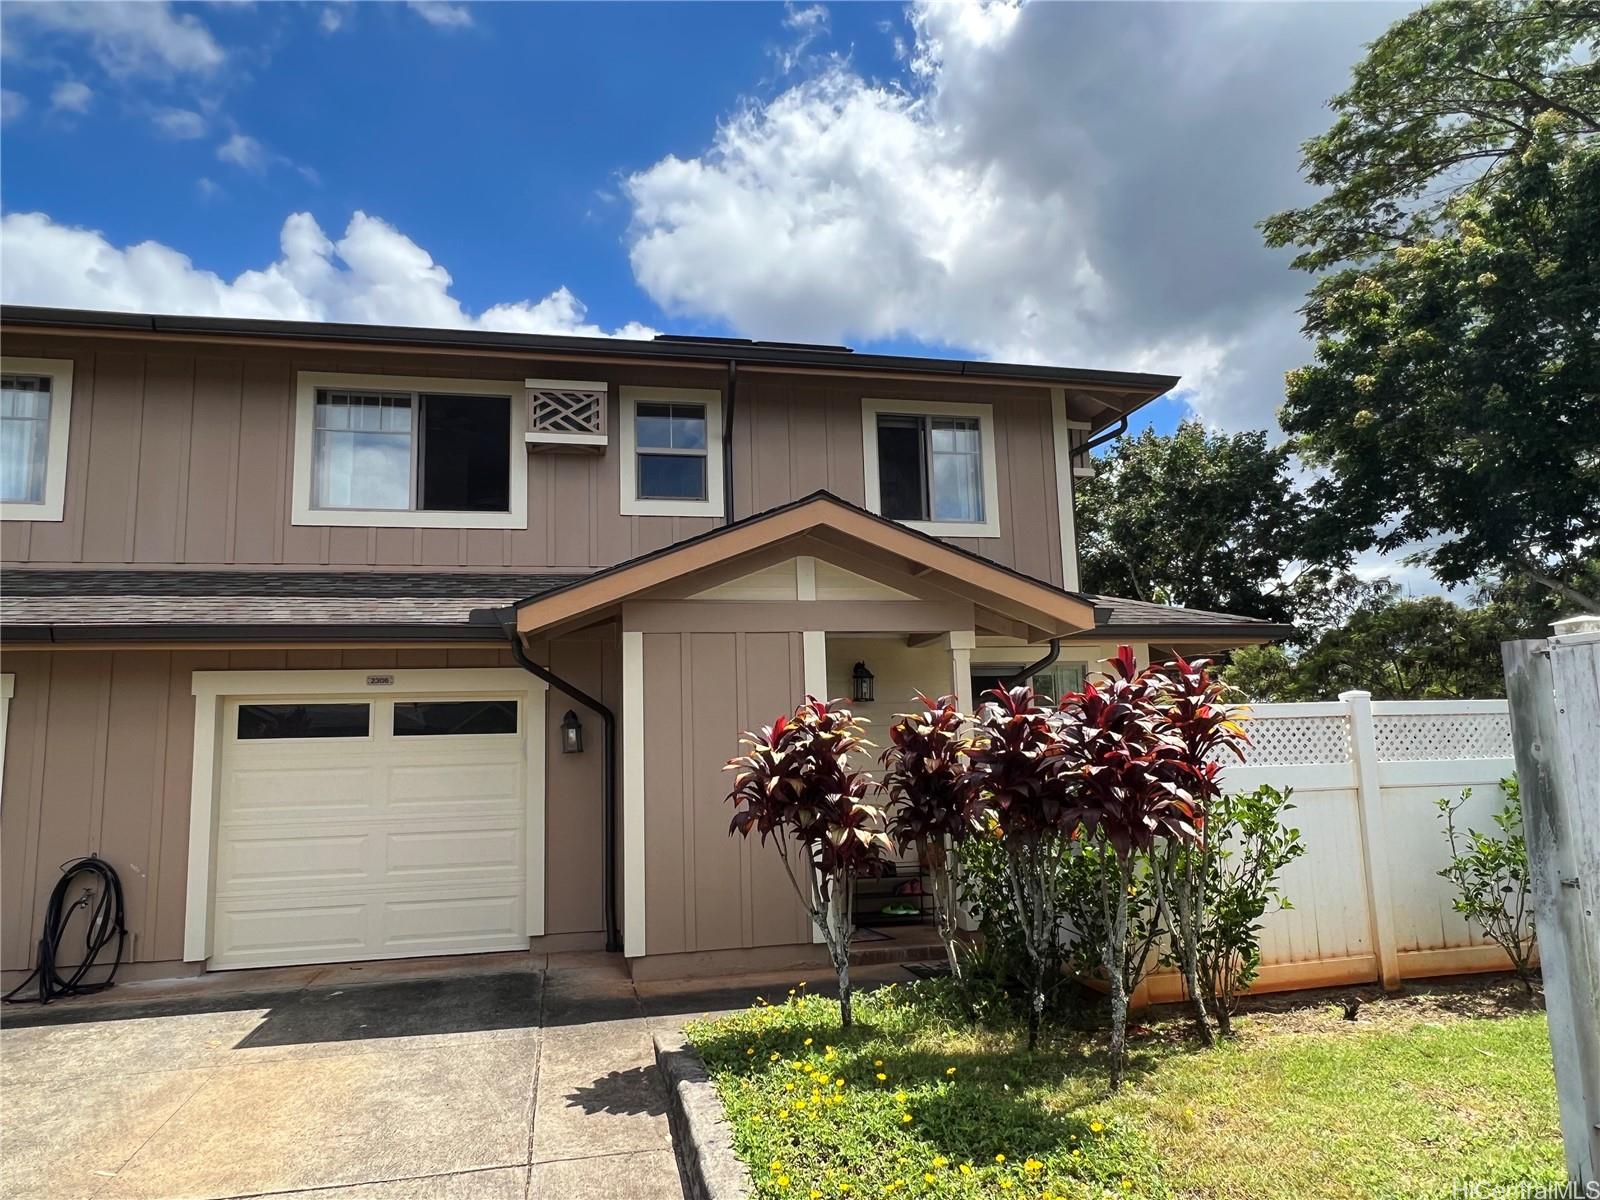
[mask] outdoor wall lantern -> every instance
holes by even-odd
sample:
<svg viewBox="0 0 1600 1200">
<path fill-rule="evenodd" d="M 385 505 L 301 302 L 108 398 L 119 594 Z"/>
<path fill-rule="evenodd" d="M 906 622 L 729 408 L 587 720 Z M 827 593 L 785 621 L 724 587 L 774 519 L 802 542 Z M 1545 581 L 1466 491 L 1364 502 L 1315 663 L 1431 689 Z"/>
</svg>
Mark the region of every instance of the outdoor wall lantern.
<svg viewBox="0 0 1600 1200">
<path fill-rule="evenodd" d="M 852 699 L 857 702 L 864 702 L 871 703 L 874 699 L 874 677 L 863 662 L 858 661 L 854 666 L 851 677 L 852 685 Z"/>
<path fill-rule="evenodd" d="M 561 752 L 565 754 L 581 753 L 583 749 L 583 727 L 575 711 L 568 710 L 560 723 L 561 737 Z"/>
</svg>

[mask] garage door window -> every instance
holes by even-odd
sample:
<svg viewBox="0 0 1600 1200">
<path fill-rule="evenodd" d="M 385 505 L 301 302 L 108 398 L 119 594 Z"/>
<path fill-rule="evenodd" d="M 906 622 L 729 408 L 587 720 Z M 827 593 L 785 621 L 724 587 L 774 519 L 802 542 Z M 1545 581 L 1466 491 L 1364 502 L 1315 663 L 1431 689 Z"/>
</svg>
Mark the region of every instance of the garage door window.
<svg viewBox="0 0 1600 1200">
<path fill-rule="evenodd" d="M 237 735 L 240 740 L 260 740 L 314 738 L 366 738 L 370 729 L 370 705 L 363 703 L 322 703 L 318 704 L 246 704 L 239 707 Z"/>
<path fill-rule="evenodd" d="M 513 700 L 479 700 L 473 701 L 399 702 L 395 704 L 393 733 L 398 737 L 411 736 L 441 736 L 515 734 L 518 728 L 518 703 Z"/>
</svg>

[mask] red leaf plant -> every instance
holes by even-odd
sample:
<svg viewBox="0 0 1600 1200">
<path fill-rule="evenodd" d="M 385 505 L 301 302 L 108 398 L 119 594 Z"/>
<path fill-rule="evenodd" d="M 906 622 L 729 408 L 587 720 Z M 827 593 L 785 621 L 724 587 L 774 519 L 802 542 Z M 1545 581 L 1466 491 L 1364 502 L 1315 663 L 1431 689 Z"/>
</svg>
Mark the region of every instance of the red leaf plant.
<svg viewBox="0 0 1600 1200">
<path fill-rule="evenodd" d="M 961 844 L 981 827 L 981 805 L 969 781 L 968 752 L 973 741 L 969 718 L 960 711 L 958 698 L 949 694 L 934 700 L 918 692 L 919 711 L 897 714 L 887 731 L 891 744 L 879 759 L 885 770 L 883 784 L 889 796 L 889 833 L 900 853 L 915 847 L 920 861 L 927 866 L 938 931 L 946 950 L 952 977 L 959 981 L 962 976 L 957 938 L 956 875 L 951 855 L 959 855 Z"/>
<path fill-rule="evenodd" d="M 763 844 L 771 838 L 806 912 L 822 934 L 838 976 L 843 1026 L 852 1026 L 848 949 L 853 932 L 853 879 L 881 875 L 890 842 L 884 830 L 883 810 L 868 799 L 878 787 L 868 774 L 853 769 L 852 755 L 868 748 L 860 722 L 841 701 L 822 701 L 808 695 L 792 716 L 780 716 L 772 725 L 740 738 L 749 752 L 730 760 L 725 769 L 738 772 L 728 798 L 735 807 L 729 834 L 759 833 Z M 790 857 L 803 854 L 807 878 L 803 886 Z"/>
<path fill-rule="evenodd" d="M 1045 1004 L 1045 982 L 1060 952 L 1062 938 L 1054 883 L 1077 827 L 1064 766 L 1077 738 L 1076 729 L 1043 703 L 1031 687 L 1024 685 L 987 691 L 975 717 L 977 731 L 968 753 L 970 767 L 965 785 L 991 817 L 1006 849 L 1006 872 L 1012 903 L 1030 963 L 1029 1048 L 1035 1049 Z"/>
</svg>

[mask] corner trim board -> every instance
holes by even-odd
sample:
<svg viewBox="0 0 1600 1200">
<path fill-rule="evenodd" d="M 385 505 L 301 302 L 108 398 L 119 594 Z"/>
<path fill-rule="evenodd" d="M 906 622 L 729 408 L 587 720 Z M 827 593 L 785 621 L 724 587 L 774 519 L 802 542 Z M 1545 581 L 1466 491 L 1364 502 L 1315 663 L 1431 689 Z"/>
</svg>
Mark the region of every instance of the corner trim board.
<svg viewBox="0 0 1600 1200">
<path fill-rule="evenodd" d="M 642 957 L 646 950 L 644 722 L 644 661 L 643 632 L 624 630 L 621 635 L 622 649 L 621 675 L 622 703 L 622 803 L 623 928 L 624 954 L 627 958 Z"/>
</svg>

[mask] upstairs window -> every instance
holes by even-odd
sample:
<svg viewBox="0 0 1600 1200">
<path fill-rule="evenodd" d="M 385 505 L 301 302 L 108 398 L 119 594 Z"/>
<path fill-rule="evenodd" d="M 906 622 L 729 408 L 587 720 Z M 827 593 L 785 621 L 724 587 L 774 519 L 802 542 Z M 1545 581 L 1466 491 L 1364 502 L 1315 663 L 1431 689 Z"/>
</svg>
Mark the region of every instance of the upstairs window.
<svg viewBox="0 0 1600 1200">
<path fill-rule="evenodd" d="M 471 396 L 322 390 L 318 393 L 314 423 L 314 504 L 321 508 L 453 512 L 508 512 L 509 503 L 509 397 Z"/>
<path fill-rule="evenodd" d="M 619 389 L 619 450 L 620 512 L 630 516 L 666 516 L 719 517 L 723 515 L 723 485 L 721 392 L 707 389 L 626 386 Z"/>
<path fill-rule="evenodd" d="M 43 502 L 47 472 L 51 409 L 51 380 L 49 376 L 0 375 L 0 501 L 38 505 Z"/>
<path fill-rule="evenodd" d="M 0 362 L 0 516 L 7 520 L 58 521 L 63 519 L 73 370 L 71 360 L 7 358 Z"/>
<path fill-rule="evenodd" d="M 302 433 L 296 444 L 296 524 L 375 525 L 474 528 L 515 528 L 526 526 L 526 455 L 520 421 L 523 406 L 512 402 L 521 385 L 480 381 L 301 375 Z"/>
<path fill-rule="evenodd" d="M 635 439 L 637 450 L 637 496 L 642 499 L 705 500 L 707 495 L 707 441 L 705 405 L 684 403 L 638 403 L 635 410 Z"/>
<path fill-rule="evenodd" d="M 991 411 L 988 406 L 962 406 L 912 402 L 865 401 L 864 432 L 869 507 L 879 514 L 939 536 L 998 536 L 997 487 Z"/>
</svg>

